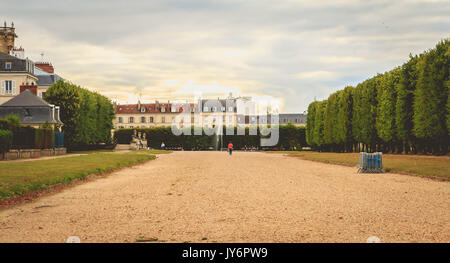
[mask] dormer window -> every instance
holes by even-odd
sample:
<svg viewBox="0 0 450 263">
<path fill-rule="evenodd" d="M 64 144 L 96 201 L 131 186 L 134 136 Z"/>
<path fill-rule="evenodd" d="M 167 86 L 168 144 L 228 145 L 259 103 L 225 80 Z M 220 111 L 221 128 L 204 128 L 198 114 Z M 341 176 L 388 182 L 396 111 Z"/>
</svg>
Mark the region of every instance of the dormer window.
<svg viewBox="0 0 450 263">
<path fill-rule="evenodd" d="M 146 109 L 145 111 L 145 107 L 142 107 L 141 109 L 141 113 L 145 113 Z"/>
<path fill-rule="evenodd" d="M 204 108 L 204 112 L 208 112 L 209 108 L 205 106 Z"/>
<path fill-rule="evenodd" d="M 161 110 L 161 112 L 165 112 L 165 107 L 162 107 Z"/>
<path fill-rule="evenodd" d="M 12 63 L 10 62 L 6 62 L 5 65 L 5 69 L 7 70 L 11 70 L 12 68 Z"/>
<path fill-rule="evenodd" d="M 233 112 L 233 107 L 229 107 L 228 111 L 231 112 Z"/>
</svg>

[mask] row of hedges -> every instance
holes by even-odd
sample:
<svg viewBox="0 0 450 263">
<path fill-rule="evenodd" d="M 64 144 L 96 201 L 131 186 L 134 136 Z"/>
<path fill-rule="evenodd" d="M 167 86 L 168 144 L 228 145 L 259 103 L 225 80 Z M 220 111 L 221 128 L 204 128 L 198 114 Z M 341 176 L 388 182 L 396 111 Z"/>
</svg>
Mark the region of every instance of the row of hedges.
<svg viewBox="0 0 450 263">
<path fill-rule="evenodd" d="M 144 133 L 146 134 L 147 144 L 152 148 L 160 148 L 162 141 L 169 148 L 182 148 L 186 150 L 206 150 L 212 147 L 214 148 L 219 147 L 218 142 L 220 142 L 221 138 L 214 135 L 208 136 L 202 129 L 202 135 L 194 135 L 194 127 L 191 127 L 191 135 L 184 135 L 184 134 L 177 136 L 172 133 L 171 127 L 154 127 L 156 128 L 136 129 L 120 129 L 115 131 L 114 136 L 115 141 L 120 144 L 128 144 L 131 142 L 134 131 Z M 285 149 L 283 150 L 300 149 L 304 146 L 307 146 L 305 135 L 305 127 L 299 127 L 290 124 L 279 126 L 279 142 L 272 148 Z M 249 135 L 249 128 L 246 128 L 245 135 L 226 135 L 226 128 L 224 126 L 222 140 L 224 148 L 231 141 L 233 144 L 235 149 L 242 149 L 246 146 L 248 148 L 261 148 L 260 142 L 262 137 L 259 130 L 257 131 L 257 135 Z M 234 134 L 237 134 L 237 129 L 235 126 L 234 130 Z"/>
<path fill-rule="evenodd" d="M 60 106 L 60 115 L 61 121 L 65 124 L 62 128 L 65 135 L 65 145 L 70 150 L 74 149 L 87 148 L 93 145 L 97 145 L 103 143 L 109 144 L 112 142 L 111 137 L 111 129 L 113 128 L 114 108 L 111 102 L 107 97 L 80 87 L 71 83 L 60 80 L 50 87 L 45 94 L 43 99 L 50 103 Z"/>
<path fill-rule="evenodd" d="M 19 118 L 15 115 L 11 115 L 6 117 L 6 119 L 0 119 L 0 131 L 2 131 L 2 139 L 0 139 L 0 143 L 1 153 L 9 151 L 9 149 L 46 149 L 54 147 L 54 132 L 51 126 L 47 124 L 43 124 L 42 127 L 38 128 L 37 129 L 29 126 L 20 126 Z"/>
<path fill-rule="evenodd" d="M 7 130 L 0 129 L 0 154 L 2 154 L 9 151 L 12 145 L 13 135 L 11 131 Z"/>
<path fill-rule="evenodd" d="M 307 141 L 315 150 L 340 152 L 365 151 L 378 151 L 398 153 L 423 153 L 444 154 L 449 151 L 450 143 L 450 100 L 448 96 L 450 85 L 450 38 L 438 43 L 435 48 L 429 50 L 418 56 L 411 56 L 408 62 L 384 74 L 380 74 L 361 83 L 354 87 L 349 86 L 344 89 L 330 95 L 327 100 L 313 102 L 308 106 Z"/>
</svg>

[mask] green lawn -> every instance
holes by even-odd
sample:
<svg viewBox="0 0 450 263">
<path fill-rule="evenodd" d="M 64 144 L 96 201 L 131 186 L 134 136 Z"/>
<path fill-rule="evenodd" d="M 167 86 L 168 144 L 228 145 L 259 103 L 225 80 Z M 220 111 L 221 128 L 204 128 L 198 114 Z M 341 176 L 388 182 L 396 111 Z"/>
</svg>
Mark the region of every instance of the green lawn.
<svg viewBox="0 0 450 263">
<path fill-rule="evenodd" d="M 113 152 L 100 152 L 92 151 L 84 155 L 54 159 L 40 160 L 21 162 L 0 162 L 0 201 L 7 198 L 16 197 L 34 191 L 46 189 L 54 185 L 61 184 L 66 184 L 76 179 L 82 179 L 91 174 L 101 174 L 112 170 L 118 168 L 144 162 L 156 158 L 154 154 L 150 151 L 134 151 L 121 153 Z"/>
<path fill-rule="evenodd" d="M 386 171 L 424 176 L 429 177 L 435 177 L 439 178 L 450 179 L 450 156 L 434 156 L 412 155 L 383 154 L 383 166 Z M 292 151 L 293 152 L 281 152 L 290 156 L 299 157 L 303 159 L 328 163 L 338 164 L 350 166 L 359 166 L 359 153 L 331 153 L 307 151 L 296 152 Z M 279 152 L 267 152 L 270 153 L 281 153 Z"/>
</svg>

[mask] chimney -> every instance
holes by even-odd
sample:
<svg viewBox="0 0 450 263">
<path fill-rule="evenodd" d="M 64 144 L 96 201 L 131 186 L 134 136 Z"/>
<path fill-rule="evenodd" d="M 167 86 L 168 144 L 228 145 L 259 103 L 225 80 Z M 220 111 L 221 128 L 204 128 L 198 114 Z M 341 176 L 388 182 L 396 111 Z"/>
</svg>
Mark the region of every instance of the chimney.
<svg viewBox="0 0 450 263">
<path fill-rule="evenodd" d="M 51 63 L 47 62 L 37 62 L 36 61 L 35 66 L 38 68 L 48 73 L 53 74 L 54 72 L 54 68 Z"/>
<path fill-rule="evenodd" d="M 20 93 L 25 92 L 23 91 L 29 90 L 34 94 L 37 96 L 37 92 L 38 88 L 37 85 L 32 84 L 30 85 L 27 83 L 25 86 L 22 82 L 22 85 L 20 87 Z"/>
</svg>

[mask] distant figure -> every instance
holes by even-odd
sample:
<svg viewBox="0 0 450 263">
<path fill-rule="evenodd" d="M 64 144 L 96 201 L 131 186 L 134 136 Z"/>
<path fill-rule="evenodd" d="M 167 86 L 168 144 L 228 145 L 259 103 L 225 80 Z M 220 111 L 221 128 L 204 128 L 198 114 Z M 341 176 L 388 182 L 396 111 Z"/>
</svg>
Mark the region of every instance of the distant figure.
<svg viewBox="0 0 450 263">
<path fill-rule="evenodd" d="M 163 141 L 161 144 L 161 149 L 165 150 L 163 149 L 165 149 L 165 145 Z"/>
<path fill-rule="evenodd" d="M 233 146 L 232 142 L 229 142 L 228 147 L 229 154 L 232 155 Z"/>
</svg>

